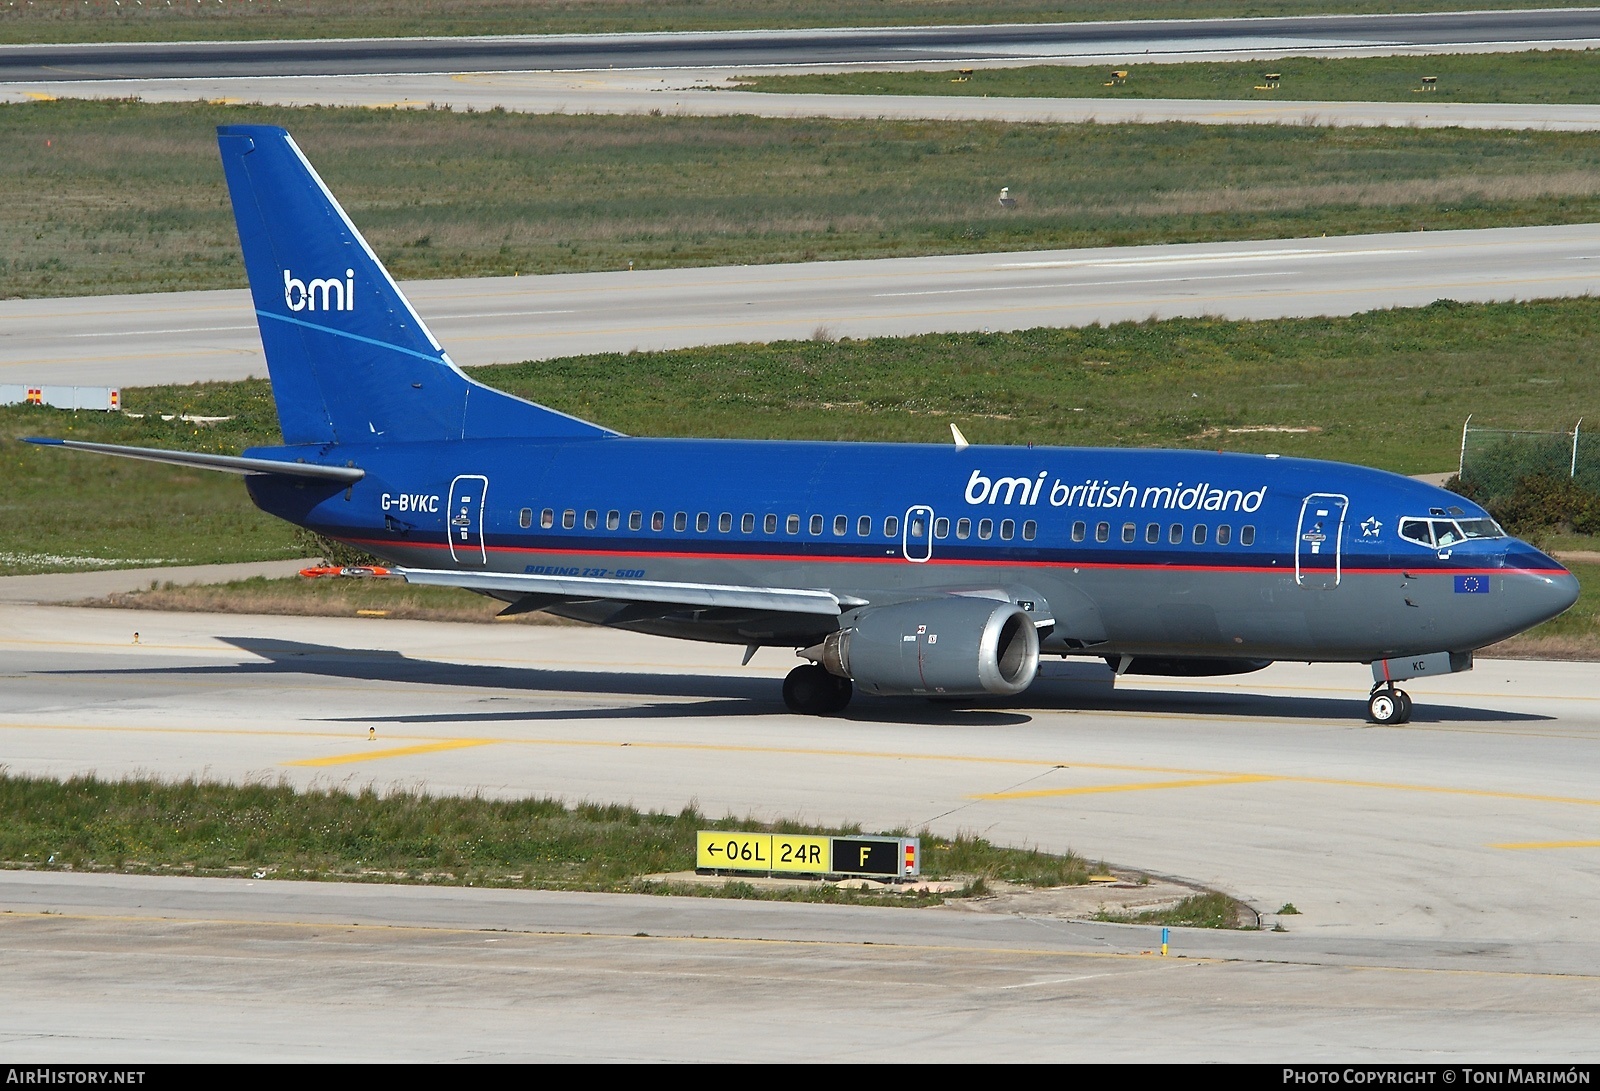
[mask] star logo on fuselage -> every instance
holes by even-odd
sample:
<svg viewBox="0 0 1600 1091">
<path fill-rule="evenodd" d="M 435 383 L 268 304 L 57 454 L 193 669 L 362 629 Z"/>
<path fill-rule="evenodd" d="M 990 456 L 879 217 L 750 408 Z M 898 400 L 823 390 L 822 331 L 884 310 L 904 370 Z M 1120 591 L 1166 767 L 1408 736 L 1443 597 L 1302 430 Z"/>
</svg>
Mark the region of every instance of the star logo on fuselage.
<svg viewBox="0 0 1600 1091">
<path fill-rule="evenodd" d="M 1363 538 L 1375 538 L 1379 536 L 1383 525 L 1382 522 L 1375 517 L 1369 517 L 1360 524 Z"/>
</svg>

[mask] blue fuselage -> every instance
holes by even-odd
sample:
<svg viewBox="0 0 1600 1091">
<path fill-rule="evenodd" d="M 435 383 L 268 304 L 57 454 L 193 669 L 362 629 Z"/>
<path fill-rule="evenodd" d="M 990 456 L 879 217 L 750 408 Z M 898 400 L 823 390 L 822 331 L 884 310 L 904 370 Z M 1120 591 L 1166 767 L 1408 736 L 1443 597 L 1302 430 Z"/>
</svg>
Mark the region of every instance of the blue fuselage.
<svg viewBox="0 0 1600 1091">
<path fill-rule="evenodd" d="M 822 589 L 878 604 L 943 592 L 995 588 L 1024 592 L 1048 620 L 1045 650 L 1068 653 L 1355 660 L 1484 647 L 1561 612 L 1576 598 L 1576 581 L 1561 565 L 1524 542 L 1498 534 L 1482 510 L 1460 496 L 1398 475 L 1344 464 L 1269 456 L 1150 450 L 606 438 L 570 440 L 486 440 L 269 449 L 251 454 L 363 468 L 367 477 L 350 487 L 252 477 L 251 492 L 262 509 L 395 562 L 419 567 Z M 804 644 L 831 625 L 817 619 L 733 617 L 619 618 L 616 623 L 665 634 L 742 643 Z M 599 622 L 608 616 L 573 602 L 559 611 Z"/>
</svg>

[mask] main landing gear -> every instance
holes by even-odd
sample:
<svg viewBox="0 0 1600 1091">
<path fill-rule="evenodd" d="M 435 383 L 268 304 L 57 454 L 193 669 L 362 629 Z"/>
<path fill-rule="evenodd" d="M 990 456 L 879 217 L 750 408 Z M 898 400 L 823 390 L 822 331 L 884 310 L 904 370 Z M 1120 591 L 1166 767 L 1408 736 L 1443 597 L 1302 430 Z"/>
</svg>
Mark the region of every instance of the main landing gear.
<svg viewBox="0 0 1600 1091">
<path fill-rule="evenodd" d="M 786 676 L 783 686 L 783 700 L 789 709 L 797 713 L 813 715 L 834 715 L 843 711 L 851 699 L 854 688 L 850 680 L 832 674 L 819 665 L 807 664 L 796 668 Z"/>
<path fill-rule="evenodd" d="M 1369 696 L 1369 716 L 1372 722 L 1382 725 L 1404 724 L 1410 721 L 1413 707 L 1412 700 L 1408 694 L 1391 683 L 1378 683 Z"/>
</svg>

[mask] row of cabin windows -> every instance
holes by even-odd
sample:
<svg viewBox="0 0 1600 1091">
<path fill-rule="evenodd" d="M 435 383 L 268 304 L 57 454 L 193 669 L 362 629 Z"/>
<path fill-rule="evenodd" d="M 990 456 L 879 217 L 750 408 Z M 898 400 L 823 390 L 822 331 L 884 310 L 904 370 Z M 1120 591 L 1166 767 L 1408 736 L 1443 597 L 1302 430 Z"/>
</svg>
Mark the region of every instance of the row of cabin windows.
<svg viewBox="0 0 1600 1091">
<path fill-rule="evenodd" d="M 1191 528 L 1181 523 L 1173 523 L 1165 528 L 1165 538 L 1170 545 L 1181 545 L 1187 539 L 1195 545 L 1205 545 L 1212 532 L 1207 524 L 1195 524 Z M 1147 544 L 1159 544 L 1163 537 L 1163 525 L 1152 521 L 1144 527 L 1144 539 Z M 1229 545 L 1234 538 L 1231 525 L 1218 525 L 1213 533 L 1216 545 Z M 1126 521 L 1121 527 L 1121 542 L 1130 544 L 1137 541 L 1139 534 L 1138 524 Z M 1238 545 L 1248 547 L 1254 544 L 1257 530 L 1252 524 L 1239 528 Z M 1095 525 L 1095 542 L 1104 543 L 1110 541 L 1111 523 L 1100 522 Z M 1088 528 L 1084 521 L 1074 522 L 1071 532 L 1072 541 L 1081 542 L 1086 539 Z"/>
<path fill-rule="evenodd" d="M 979 540 L 999 539 L 1008 541 L 1017 537 L 1017 521 L 1010 519 L 999 520 L 959 518 L 954 524 L 955 538 L 966 541 L 975 533 Z M 1195 524 L 1191 529 L 1174 522 L 1165 533 L 1170 544 L 1182 544 L 1187 536 L 1196 545 L 1205 544 L 1210 532 L 1206 524 Z M 850 517 L 838 514 L 832 518 L 832 535 L 842 537 L 850 533 Z M 883 536 L 893 539 L 900 535 L 900 518 L 890 515 L 882 520 Z M 873 517 L 862 515 L 855 520 L 855 535 L 864 538 L 872 536 Z M 951 533 L 951 520 L 941 517 L 933 521 L 933 537 L 946 540 Z M 823 536 L 828 520 L 820 514 L 811 516 L 807 528 L 811 536 Z M 739 517 L 740 534 L 755 534 L 758 517 L 749 512 Z M 592 509 L 582 512 L 582 526 L 590 531 L 599 527 L 601 518 L 598 510 Z M 667 513 L 659 511 L 650 514 L 649 525 L 651 532 L 663 532 L 667 525 Z M 1162 524 L 1150 522 L 1145 528 L 1145 542 L 1156 545 L 1162 538 Z M 694 530 L 699 533 L 710 532 L 712 513 L 700 512 L 694 516 Z M 732 533 L 735 515 L 725 512 L 715 518 L 718 533 Z M 763 534 L 778 534 L 780 516 L 768 513 L 761 520 Z M 800 535 L 802 522 L 800 515 L 791 514 L 783 521 L 785 534 Z M 687 532 L 690 518 L 687 512 L 676 512 L 671 519 L 673 532 Z M 604 513 L 605 529 L 618 530 L 622 523 L 622 512 L 614 509 Z M 1121 541 L 1134 544 L 1138 536 L 1138 526 L 1130 521 L 1121 526 Z M 1231 525 L 1215 527 L 1215 544 L 1229 545 L 1233 536 Z M 626 518 L 629 531 L 640 531 L 644 525 L 644 512 L 632 511 Z M 1021 523 L 1021 539 L 1031 541 L 1037 537 L 1037 521 L 1027 520 Z M 1111 523 L 1101 522 L 1095 526 L 1095 542 L 1104 543 L 1110 541 Z M 1238 539 L 1240 546 L 1254 545 L 1255 527 L 1248 525 L 1240 528 Z M 561 527 L 575 530 L 579 516 L 574 508 L 561 513 Z M 556 510 L 547 508 L 540 513 L 540 526 L 546 530 L 555 527 Z M 1087 538 L 1087 523 L 1074 522 L 1070 536 L 1075 543 Z M 523 508 L 519 516 L 520 527 L 530 528 L 533 521 L 533 509 Z M 911 534 L 919 538 L 927 532 L 920 518 L 913 517 Z"/>
<path fill-rule="evenodd" d="M 978 539 L 989 540 L 997 534 L 1002 541 L 1017 537 L 1017 522 L 1011 519 L 974 521 L 963 517 L 955 522 L 955 536 L 960 539 L 971 538 L 975 528 Z M 823 536 L 829 525 L 828 517 L 818 514 L 810 517 L 805 526 L 811 536 Z M 882 535 L 890 540 L 900 536 L 901 518 L 889 515 L 881 521 Z M 854 533 L 863 539 L 873 535 L 874 518 L 862 514 L 854 520 Z M 843 514 L 832 517 L 831 529 L 833 536 L 844 537 L 851 532 L 852 519 Z M 598 529 L 603 521 L 597 508 L 581 512 L 582 528 L 588 530 Z M 692 518 L 696 533 L 710 533 L 713 518 L 711 513 L 701 511 Z M 769 513 L 761 518 L 761 532 L 771 536 L 779 533 L 780 516 Z M 801 534 L 802 517 L 791 513 L 782 521 L 784 533 L 793 536 Z M 567 509 L 559 515 L 562 529 L 577 529 L 581 514 L 575 509 Z M 653 532 L 665 532 L 668 522 L 667 512 L 656 511 L 649 516 L 649 529 Z M 740 534 L 756 534 L 757 515 L 745 512 L 738 520 Z M 940 517 L 933 520 L 933 536 L 940 539 L 948 538 L 951 532 L 951 519 Z M 688 532 L 691 514 L 678 512 L 671 516 L 671 529 L 678 533 Z M 623 512 L 613 509 L 603 515 L 605 530 L 618 530 L 623 522 Z M 732 533 L 735 517 L 733 513 L 724 512 L 716 516 L 717 533 Z M 645 524 L 644 512 L 634 510 L 626 516 L 629 531 L 641 531 Z M 551 530 L 556 524 L 556 509 L 545 508 L 539 514 L 539 527 Z M 1021 524 L 1021 538 L 1031 541 L 1037 537 L 1037 521 L 1027 520 Z M 919 539 L 929 532 L 922 518 L 913 516 L 909 533 Z M 533 508 L 523 508 L 519 514 L 519 525 L 525 529 L 533 526 Z"/>
</svg>

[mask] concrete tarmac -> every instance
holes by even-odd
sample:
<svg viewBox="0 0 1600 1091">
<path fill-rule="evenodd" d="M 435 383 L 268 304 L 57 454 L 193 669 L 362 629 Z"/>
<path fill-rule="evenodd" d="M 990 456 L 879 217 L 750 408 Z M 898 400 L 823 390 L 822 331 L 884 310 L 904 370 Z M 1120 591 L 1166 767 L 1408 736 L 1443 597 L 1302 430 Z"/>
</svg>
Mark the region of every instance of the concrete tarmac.
<svg viewBox="0 0 1600 1091">
<path fill-rule="evenodd" d="M 198 76 L 353 75 L 425 72 L 584 70 L 918 61 L 1125 56 L 1183 56 L 1227 50 L 1325 52 L 1342 49 L 1447 51 L 1513 46 L 1525 48 L 1600 39 L 1600 9 L 1572 7 L 1551 9 L 1282 17 L 932 26 L 850 27 L 637 33 L 263 41 L 0 45 L 0 81 L 41 78 L 63 80 Z"/>
<path fill-rule="evenodd" d="M 590 72 L 491 72 L 340 76 L 197 77 L 0 83 L 0 103 L 69 98 L 137 98 L 145 101 L 390 108 L 500 109 L 525 113 L 666 114 L 684 116 L 740 116 L 982 121 L 1017 123 L 1135 123 L 1176 122 L 1217 125 L 1262 124 L 1437 127 L 1590 131 L 1600 127 L 1600 104 L 1401 102 L 1332 102 L 1273 100 L 1011 98 L 968 96 L 780 94 L 737 90 L 732 78 L 766 70 L 752 66 L 738 69 L 661 69 Z M 953 60 L 905 65 L 831 66 L 809 64 L 781 71 L 836 71 L 842 68 L 966 68 L 977 62 Z M 1203 59 L 1247 59 L 1245 54 L 1222 50 Z M 1587 48 L 1593 42 L 1571 42 L 1566 47 Z M 991 67 L 1037 60 L 997 61 Z M 1109 63 L 1137 63 L 1123 56 Z"/>
<path fill-rule="evenodd" d="M 572 355 L 809 337 L 821 327 L 832 336 L 864 337 L 946 331 L 1000 330 L 1201 315 L 1248 318 L 1349 314 L 1384 307 L 1424 305 L 1440 298 L 1480 301 L 1566 297 L 1600 290 L 1600 225 L 1581 225 L 771 265 L 412 282 L 403 288 L 454 359 L 466 366 Z M 0 301 L 0 382 L 129 386 L 234 379 L 267 373 L 247 292 L 225 291 Z"/>
<path fill-rule="evenodd" d="M 741 669 L 739 651 L 587 629 L 155 613 L 13 606 L 0 609 L 0 738 L 12 773 L 195 776 L 625 801 L 674 811 L 693 800 L 706 812 L 980 833 L 1208 884 L 1241 897 L 1288 933 L 1175 931 L 1174 958 L 1159 959 L 1157 929 L 1074 922 L 1036 913 L 874 910 L 533 893 L 21 873 L 0 876 L 8 1016 L 0 1035 L 14 1058 L 743 1058 L 872 1057 L 893 1042 L 898 1059 L 1537 1059 L 1592 1062 L 1600 1050 L 1600 949 L 1589 908 L 1600 894 L 1600 704 L 1592 665 L 1483 660 L 1472 674 L 1409 684 L 1418 708 L 1412 724 L 1381 729 L 1363 723 L 1366 668 L 1283 664 L 1237 679 L 1118 679 L 1093 664 L 1047 663 L 1046 678 L 1017 705 L 858 701 L 843 719 L 794 717 L 778 701 L 778 681 L 796 660 L 769 649 Z"/>
</svg>

